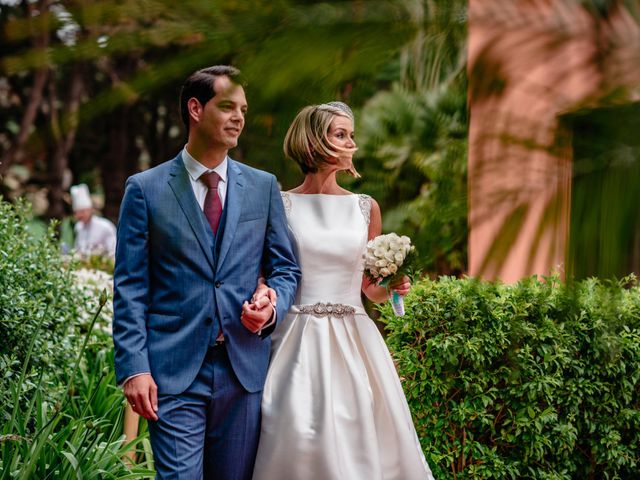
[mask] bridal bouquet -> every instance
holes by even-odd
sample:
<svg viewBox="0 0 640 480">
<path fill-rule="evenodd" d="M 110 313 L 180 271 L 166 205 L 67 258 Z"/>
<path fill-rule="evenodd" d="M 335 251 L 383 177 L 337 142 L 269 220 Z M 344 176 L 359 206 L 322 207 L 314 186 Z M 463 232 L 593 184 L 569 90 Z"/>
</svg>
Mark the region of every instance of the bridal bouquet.
<svg viewBox="0 0 640 480">
<path fill-rule="evenodd" d="M 415 256 L 415 247 L 411 245 L 411 239 L 406 236 L 398 236 L 395 232 L 377 236 L 368 242 L 364 256 L 364 272 L 370 280 L 388 288 L 389 284 L 401 277 L 410 273 L 410 265 Z M 395 314 L 399 316 L 404 316 L 404 304 L 402 296 L 393 291 L 391 295 L 392 306 Z"/>
</svg>

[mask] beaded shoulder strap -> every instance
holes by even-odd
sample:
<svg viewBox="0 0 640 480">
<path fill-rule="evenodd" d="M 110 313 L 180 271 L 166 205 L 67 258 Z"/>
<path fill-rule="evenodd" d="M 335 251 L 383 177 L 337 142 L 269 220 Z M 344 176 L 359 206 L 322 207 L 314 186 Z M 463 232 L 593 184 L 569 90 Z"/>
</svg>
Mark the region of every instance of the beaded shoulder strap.
<svg viewBox="0 0 640 480">
<path fill-rule="evenodd" d="M 367 226 L 370 222 L 371 202 L 371 197 L 366 194 L 358 194 L 359 200 L 359 205 L 362 213 L 365 219 Z"/>
<path fill-rule="evenodd" d="M 281 192 L 281 196 L 283 203 L 286 215 L 289 216 L 291 212 L 292 205 L 290 196 L 289 196 L 288 192 Z"/>
</svg>

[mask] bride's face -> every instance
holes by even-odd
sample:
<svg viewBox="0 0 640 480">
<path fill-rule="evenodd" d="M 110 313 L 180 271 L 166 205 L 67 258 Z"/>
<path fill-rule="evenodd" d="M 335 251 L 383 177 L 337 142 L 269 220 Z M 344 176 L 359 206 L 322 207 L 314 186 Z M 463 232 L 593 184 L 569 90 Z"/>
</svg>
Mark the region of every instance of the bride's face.
<svg viewBox="0 0 640 480">
<path fill-rule="evenodd" d="M 335 146 L 340 153 L 337 157 L 329 159 L 333 163 L 341 170 L 351 169 L 353 156 L 356 148 L 356 144 L 354 140 L 354 127 L 351 119 L 343 116 L 335 116 L 331 122 L 327 136 L 331 145 Z"/>
</svg>

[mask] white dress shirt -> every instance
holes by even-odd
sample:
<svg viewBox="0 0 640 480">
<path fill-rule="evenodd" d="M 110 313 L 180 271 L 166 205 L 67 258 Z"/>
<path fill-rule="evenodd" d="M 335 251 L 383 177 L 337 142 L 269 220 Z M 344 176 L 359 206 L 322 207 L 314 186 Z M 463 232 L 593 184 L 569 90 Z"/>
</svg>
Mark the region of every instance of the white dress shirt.
<svg viewBox="0 0 640 480">
<path fill-rule="evenodd" d="M 224 160 L 217 166 L 213 169 L 209 169 L 194 158 L 187 150 L 185 145 L 182 157 L 186 169 L 188 173 L 191 185 L 195 196 L 200 208 L 204 210 L 204 201 L 209 188 L 199 179 L 202 174 L 208 172 L 216 172 L 220 177 L 220 181 L 218 185 L 218 194 L 220 198 L 222 206 L 224 209 L 227 189 L 227 181 L 228 157 L 225 156 Z"/>
</svg>

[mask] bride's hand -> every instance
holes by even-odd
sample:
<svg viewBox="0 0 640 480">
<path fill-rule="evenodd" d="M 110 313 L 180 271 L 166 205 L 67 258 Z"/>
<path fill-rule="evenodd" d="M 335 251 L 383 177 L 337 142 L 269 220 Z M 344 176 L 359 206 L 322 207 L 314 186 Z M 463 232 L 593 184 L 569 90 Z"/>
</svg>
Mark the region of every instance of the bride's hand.
<svg viewBox="0 0 640 480">
<path fill-rule="evenodd" d="M 247 329 L 253 333 L 259 333 L 272 318 L 274 310 L 274 307 L 266 295 L 250 304 L 246 300 L 242 307 L 241 322 Z"/>
<path fill-rule="evenodd" d="M 399 295 L 404 296 L 408 294 L 410 290 L 411 286 L 411 282 L 409 276 L 403 276 L 403 277 L 394 282 L 389 285 L 389 290 L 397 292 Z"/>
</svg>

